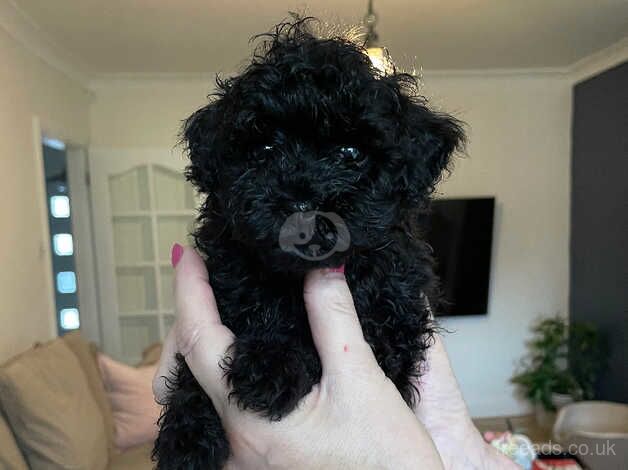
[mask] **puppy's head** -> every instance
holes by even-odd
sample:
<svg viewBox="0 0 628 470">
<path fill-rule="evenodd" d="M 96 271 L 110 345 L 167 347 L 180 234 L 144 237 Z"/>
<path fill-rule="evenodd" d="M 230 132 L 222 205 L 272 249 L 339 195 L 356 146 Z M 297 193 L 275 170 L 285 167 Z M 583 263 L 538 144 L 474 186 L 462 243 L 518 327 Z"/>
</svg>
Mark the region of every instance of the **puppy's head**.
<svg viewBox="0 0 628 470">
<path fill-rule="evenodd" d="M 317 37 L 311 32 L 310 19 L 298 19 L 278 25 L 273 32 L 262 36 L 262 42 L 256 49 L 250 64 L 237 76 L 217 81 L 217 90 L 208 104 L 188 118 L 183 129 L 183 137 L 191 162 L 187 170 L 188 177 L 207 198 L 200 222 L 211 219 L 209 213 L 220 214 L 230 235 L 259 254 L 271 268 L 299 272 L 318 266 L 337 266 L 353 253 L 385 246 L 393 230 L 410 210 L 424 204 L 449 163 L 451 154 L 463 143 L 463 132 L 457 120 L 429 109 L 425 100 L 417 94 L 415 78 L 403 73 L 383 74 L 374 68 L 364 49 L 352 41 L 338 37 L 327 39 Z M 201 226 L 196 238 L 204 233 Z"/>
</svg>

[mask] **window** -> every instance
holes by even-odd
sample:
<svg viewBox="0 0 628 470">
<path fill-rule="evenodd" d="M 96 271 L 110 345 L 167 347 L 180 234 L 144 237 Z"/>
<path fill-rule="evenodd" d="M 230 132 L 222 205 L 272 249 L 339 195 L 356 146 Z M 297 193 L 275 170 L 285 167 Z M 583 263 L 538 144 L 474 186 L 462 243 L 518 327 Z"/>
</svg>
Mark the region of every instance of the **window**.
<svg viewBox="0 0 628 470">
<path fill-rule="evenodd" d="M 68 218 L 70 215 L 70 205 L 68 196 L 62 195 L 56 195 L 50 197 L 50 210 L 52 217 L 57 218 Z"/>
<path fill-rule="evenodd" d="M 80 326 L 79 312 L 77 308 L 65 308 L 60 311 L 60 326 L 65 330 L 74 330 L 79 328 Z"/>
<path fill-rule="evenodd" d="M 43 153 L 48 209 L 53 277 L 55 281 L 55 299 L 57 315 L 57 323 L 59 334 L 80 328 L 80 317 L 78 299 L 78 283 L 76 272 L 74 254 L 74 240 L 72 232 L 71 201 L 67 178 L 67 164 L 65 146 L 62 142 L 52 139 L 44 139 Z"/>
<path fill-rule="evenodd" d="M 68 271 L 63 271 L 58 273 L 57 274 L 56 282 L 57 286 L 57 291 L 62 294 L 75 293 L 76 291 L 76 276 L 74 272 Z"/>
<path fill-rule="evenodd" d="M 55 254 L 59 256 L 68 256 L 73 255 L 73 242 L 72 235 L 65 233 L 53 235 L 53 245 Z"/>
</svg>

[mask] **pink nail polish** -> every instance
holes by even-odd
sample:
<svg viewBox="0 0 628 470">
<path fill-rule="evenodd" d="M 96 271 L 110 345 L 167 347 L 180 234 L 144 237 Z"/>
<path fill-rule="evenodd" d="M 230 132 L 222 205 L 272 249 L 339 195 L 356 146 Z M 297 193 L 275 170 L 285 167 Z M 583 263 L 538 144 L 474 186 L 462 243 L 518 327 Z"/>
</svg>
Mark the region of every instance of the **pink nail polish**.
<svg viewBox="0 0 628 470">
<path fill-rule="evenodd" d="M 180 260 L 183 254 L 184 250 L 184 249 L 180 244 L 176 243 L 172 246 L 171 253 L 171 263 L 174 269 L 176 267 Z"/>
<path fill-rule="evenodd" d="M 340 266 L 335 268 L 331 268 L 330 267 L 329 272 L 336 272 L 344 274 L 345 272 L 345 266 L 344 264 Z"/>
</svg>

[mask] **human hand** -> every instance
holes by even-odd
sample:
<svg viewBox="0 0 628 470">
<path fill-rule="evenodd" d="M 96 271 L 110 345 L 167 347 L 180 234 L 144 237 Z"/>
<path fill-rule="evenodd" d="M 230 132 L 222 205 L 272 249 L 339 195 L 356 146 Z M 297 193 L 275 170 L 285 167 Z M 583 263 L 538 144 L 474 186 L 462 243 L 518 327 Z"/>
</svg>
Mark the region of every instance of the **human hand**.
<svg viewBox="0 0 628 470">
<path fill-rule="evenodd" d="M 413 468 L 442 469 L 439 456 L 427 432 L 405 403 L 396 388 L 379 367 L 369 345 L 365 342 L 351 295 L 343 274 L 332 270 L 317 270 L 305 277 L 304 296 L 311 331 L 322 365 L 322 379 L 291 413 L 279 421 L 270 421 L 250 412 L 241 410 L 228 399 L 229 390 L 220 363 L 235 336 L 221 321 L 204 263 L 193 249 L 186 247 L 175 269 L 175 294 L 177 318 L 167 337 L 153 387 L 158 403 L 167 395 L 166 377 L 170 376 L 175 366 L 175 353 L 180 352 L 201 386 L 210 397 L 220 416 L 231 446 L 231 455 L 227 464 L 228 469 L 336 469 Z"/>
<path fill-rule="evenodd" d="M 435 334 L 434 343 L 427 352 L 424 373 L 415 384 L 420 392 L 420 400 L 415 406 L 415 414 L 423 424 L 435 443 L 446 470 L 477 469 L 521 469 L 513 461 L 485 442 L 472 421 L 453 371 L 441 335 Z"/>
</svg>

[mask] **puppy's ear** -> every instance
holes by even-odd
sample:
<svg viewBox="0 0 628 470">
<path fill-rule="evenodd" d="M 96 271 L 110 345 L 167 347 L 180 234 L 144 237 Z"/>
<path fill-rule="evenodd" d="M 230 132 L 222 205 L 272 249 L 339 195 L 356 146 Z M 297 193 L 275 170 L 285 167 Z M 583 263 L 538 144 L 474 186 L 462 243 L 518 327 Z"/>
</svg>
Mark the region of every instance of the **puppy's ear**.
<svg viewBox="0 0 628 470">
<path fill-rule="evenodd" d="M 413 100 L 407 103 L 405 125 L 404 152 L 407 156 L 404 173 L 402 177 L 402 185 L 405 186 L 408 205 L 415 205 L 431 194 L 445 172 L 449 170 L 453 154 L 458 150 L 462 150 L 465 145 L 465 134 L 463 128 L 463 123 L 449 115 L 432 111 L 424 100 Z"/>
<path fill-rule="evenodd" d="M 185 172 L 187 179 L 193 183 L 201 193 L 209 193 L 216 188 L 219 161 L 223 139 L 221 139 L 223 118 L 221 119 L 219 108 L 220 101 L 214 101 L 195 112 L 184 121 L 181 133 L 181 142 L 184 146 L 190 160 Z"/>
</svg>

